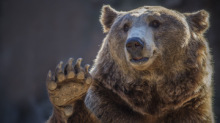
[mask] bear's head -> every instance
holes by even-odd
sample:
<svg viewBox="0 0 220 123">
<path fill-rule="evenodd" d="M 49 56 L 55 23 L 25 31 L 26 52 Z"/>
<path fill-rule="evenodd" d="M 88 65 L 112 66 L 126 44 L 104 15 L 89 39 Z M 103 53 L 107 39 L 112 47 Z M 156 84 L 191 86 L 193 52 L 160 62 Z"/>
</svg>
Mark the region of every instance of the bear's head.
<svg viewBox="0 0 220 123">
<path fill-rule="evenodd" d="M 162 7 L 158 6 L 146 6 L 142 7 L 129 11 L 117 11 L 112 8 L 108 5 L 104 5 L 102 9 L 102 13 L 100 19 L 100 21 L 103 27 L 103 31 L 107 34 L 105 41 L 107 47 L 109 48 L 111 56 L 118 64 L 132 66 L 131 68 L 135 70 L 142 71 L 144 70 L 167 66 L 174 64 L 184 59 L 189 44 L 192 40 L 203 36 L 203 34 L 209 26 L 208 20 L 209 16 L 205 10 L 201 10 L 197 12 L 191 13 L 182 13 Z"/>
</svg>

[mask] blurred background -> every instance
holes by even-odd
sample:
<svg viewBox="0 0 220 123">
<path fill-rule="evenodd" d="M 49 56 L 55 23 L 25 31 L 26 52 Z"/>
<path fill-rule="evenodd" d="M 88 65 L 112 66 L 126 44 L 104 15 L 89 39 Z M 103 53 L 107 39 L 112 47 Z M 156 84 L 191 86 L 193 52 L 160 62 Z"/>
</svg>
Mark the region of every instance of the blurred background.
<svg viewBox="0 0 220 123">
<path fill-rule="evenodd" d="M 55 67 L 60 60 L 66 62 L 69 57 L 79 58 L 80 57 L 84 58 L 84 64 L 87 63 L 92 64 L 95 57 L 105 35 L 102 33 L 102 29 L 99 22 L 100 10 L 103 4 L 109 4 L 117 10 L 124 10 L 124 11 L 147 5 L 159 5 L 167 7 L 171 9 L 175 9 L 181 12 L 189 12 L 196 11 L 200 9 L 204 9 L 210 12 L 210 20 L 211 26 L 206 35 L 210 45 L 214 59 L 214 66 L 215 70 L 214 79 L 215 94 L 214 99 L 214 109 L 217 122 L 220 122 L 220 82 L 220 77 L 218 73 L 220 72 L 220 56 L 218 53 L 220 50 L 219 32 L 220 26 L 220 0 L 82 0 L 75 1 L 77 0 L 1 0 L 0 3 L 0 111 L 0 123 L 43 123 L 50 115 L 52 111 L 52 107 L 49 102 L 45 84 L 46 75 L 49 69 L 54 70 Z"/>
</svg>

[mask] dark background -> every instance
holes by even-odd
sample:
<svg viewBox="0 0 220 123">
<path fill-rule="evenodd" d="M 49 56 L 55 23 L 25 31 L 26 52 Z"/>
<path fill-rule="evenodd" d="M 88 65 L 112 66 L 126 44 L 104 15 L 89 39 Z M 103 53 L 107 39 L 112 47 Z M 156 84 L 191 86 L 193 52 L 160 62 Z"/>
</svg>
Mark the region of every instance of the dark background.
<svg viewBox="0 0 220 123">
<path fill-rule="evenodd" d="M 54 70 L 57 63 L 62 59 L 65 63 L 70 56 L 76 58 L 80 57 L 84 58 L 84 63 L 92 63 L 95 57 L 105 35 L 102 33 L 102 29 L 99 22 L 100 10 L 103 4 L 109 4 L 117 10 L 128 10 L 136 8 L 140 6 L 149 5 L 159 5 L 167 7 L 171 9 L 175 9 L 181 12 L 189 12 L 196 11 L 200 9 L 204 9 L 210 12 L 210 22 L 211 26 L 206 35 L 213 54 L 215 71 L 214 78 L 215 95 L 214 98 L 214 109 L 217 122 L 220 121 L 220 93 L 220 83 L 217 82 L 220 80 L 219 71 L 220 73 L 220 58 L 218 53 L 220 49 L 220 42 L 218 37 L 220 33 L 220 4 L 219 0 L 131 0 L 77 0 L 8 0 L 1 0 L 0 3 L 0 123 L 42 123 L 48 118 L 52 111 L 51 105 L 49 102 L 45 86 L 45 80 L 48 70 L 50 69 Z"/>
</svg>

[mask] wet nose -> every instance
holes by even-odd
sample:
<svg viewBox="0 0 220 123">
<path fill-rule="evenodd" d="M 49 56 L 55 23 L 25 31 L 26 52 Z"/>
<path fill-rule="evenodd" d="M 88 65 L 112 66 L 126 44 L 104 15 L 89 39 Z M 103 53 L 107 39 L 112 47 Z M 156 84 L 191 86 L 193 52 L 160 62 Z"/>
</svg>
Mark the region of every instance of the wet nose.
<svg viewBox="0 0 220 123">
<path fill-rule="evenodd" d="M 131 37 L 133 38 L 129 38 L 126 42 L 126 48 L 129 53 L 136 52 L 141 52 L 143 50 L 144 44 L 144 43 L 140 38 L 136 37 Z"/>
</svg>

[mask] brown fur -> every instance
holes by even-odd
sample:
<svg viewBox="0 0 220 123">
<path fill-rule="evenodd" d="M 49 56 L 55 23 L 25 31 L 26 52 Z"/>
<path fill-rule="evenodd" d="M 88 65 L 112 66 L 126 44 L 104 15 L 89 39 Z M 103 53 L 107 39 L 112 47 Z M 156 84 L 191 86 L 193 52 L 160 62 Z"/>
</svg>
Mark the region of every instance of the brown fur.
<svg viewBox="0 0 220 123">
<path fill-rule="evenodd" d="M 207 12 L 203 10 L 193 13 L 181 13 L 158 6 L 147 6 L 126 12 L 118 12 L 109 6 L 103 6 L 102 13 L 100 20 L 103 26 L 103 29 L 107 34 L 99 51 L 93 67 L 90 72 L 94 80 L 94 81 L 87 93 L 85 100 L 86 107 L 102 122 L 111 122 L 120 123 L 128 122 L 171 123 L 214 123 L 214 118 L 212 108 L 212 82 L 211 84 L 212 71 L 211 58 L 208 44 L 203 35 L 209 26 L 208 20 L 209 16 Z M 142 71 L 130 66 L 130 62 L 126 60 L 124 49 L 124 44 L 126 40 L 127 34 L 122 31 L 123 25 L 126 23 L 130 25 L 134 24 L 138 17 L 141 18 L 146 18 L 146 21 L 140 21 L 148 24 L 150 22 L 155 19 L 160 20 L 161 26 L 157 29 L 153 30 L 154 42 L 156 46 L 154 62 Z"/>
<path fill-rule="evenodd" d="M 94 114 L 91 113 L 85 106 L 84 102 L 82 100 L 78 100 L 75 105 L 77 106 L 74 109 L 74 113 L 69 117 L 67 118 L 69 119 L 63 118 L 66 116 L 62 116 L 65 114 L 62 114 L 59 110 L 55 109 L 54 110 L 53 114 L 52 115 L 48 121 L 48 123 L 63 123 L 67 122 L 74 123 L 72 122 L 81 123 L 86 123 L 84 122 L 93 123 L 97 123 L 99 122 L 94 115 Z"/>
<path fill-rule="evenodd" d="M 97 56 L 94 67 L 91 72 L 97 83 L 102 83 L 102 86 L 109 89 L 121 99 L 130 109 L 144 117 L 142 121 L 148 121 L 149 119 L 153 122 L 213 122 L 212 105 L 211 96 L 212 98 L 211 78 L 208 78 L 212 71 L 210 60 L 211 60 L 207 43 L 203 36 L 203 34 L 208 27 L 208 13 L 203 10 L 192 14 L 183 14 L 160 7 L 146 7 L 151 14 L 148 19 L 160 18 L 164 24 L 159 30 L 154 31 L 154 38 L 158 48 L 157 57 L 149 68 L 143 71 L 136 70 L 129 66 L 126 60 L 122 44 L 126 41 L 126 36 L 121 30 L 121 24 L 132 20 L 131 14 L 137 13 L 140 8 L 127 12 L 118 12 L 118 17 L 115 19 L 109 19 L 114 21 L 107 24 L 109 28 L 109 24 L 114 23 L 109 31 Z M 103 102 L 98 103 L 93 106 L 89 105 L 93 99 L 87 98 L 86 102 L 89 108 L 93 111 L 100 106 Z M 97 92 L 98 85 L 94 85 L 91 90 L 95 97 L 97 93 L 104 93 L 104 91 Z M 96 116 L 102 113 L 109 112 L 110 108 L 97 112 L 95 112 Z M 117 117 L 99 117 L 103 122 L 107 119 L 114 119 Z M 110 116 L 114 114 L 120 117 L 122 115 L 112 111 Z M 115 101 L 116 102 L 120 99 L 112 99 L 112 102 L 108 101 L 108 105 Z M 105 101 L 105 97 L 101 97 L 97 100 Z M 104 6 L 104 9 L 112 9 L 108 6 Z M 101 20 L 106 21 L 102 23 L 107 23 L 106 18 Z M 124 112 L 124 115 L 128 115 L 128 112 Z M 90 92 L 87 97 L 91 96 Z M 105 14 L 112 14 L 110 13 L 102 13 Z M 134 121 L 137 120 L 134 116 Z M 104 28 L 107 26 L 103 24 Z M 97 107 L 94 110 L 93 107 Z"/>
</svg>

